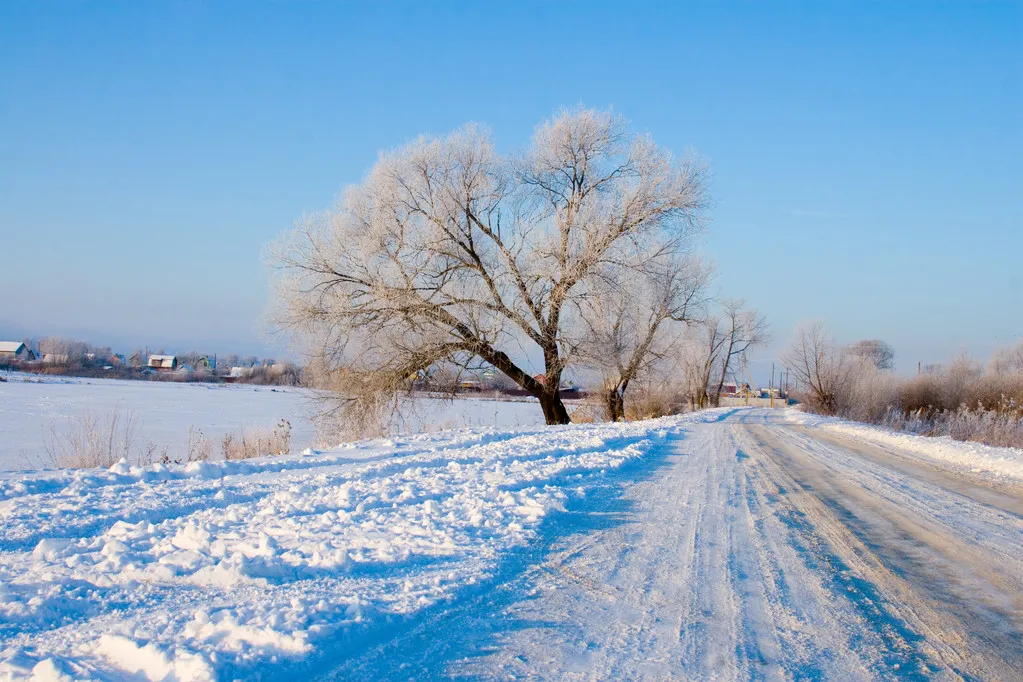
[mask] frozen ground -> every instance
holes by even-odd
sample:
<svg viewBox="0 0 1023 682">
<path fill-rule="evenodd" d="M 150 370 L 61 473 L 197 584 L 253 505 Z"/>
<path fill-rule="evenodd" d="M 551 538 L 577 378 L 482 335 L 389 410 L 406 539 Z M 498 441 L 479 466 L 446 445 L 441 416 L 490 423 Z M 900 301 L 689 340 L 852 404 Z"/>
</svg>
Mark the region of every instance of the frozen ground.
<svg viewBox="0 0 1023 682">
<path fill-rule="evenodd" d="M 138 420 L 136 450 L 151 442 L 161 451 L 166 448 L 171 459 L 185 456 L 189 427 L 197 428 L 217 446 L 225 433 L 237 433 L 248 427 L 271 428 L 283 418 L 292 423 L 292 447 L 297 451 L 314 444 L 315 434 L 310 418 L 316 409 L 309 392 L 301 389 L 243 385 L 130 381 L 39 376 L 11 373 L 6 383 L 0 383 L 0 470 L 25 470 L 52 466 L 43 443 L 52 426 L 60 433 L 88 415 L 105 421 L 114 410 L 119 408 L 122 420 L 131 410 Z M 542 415 L 536 402 L 519 402 L 497 405 L 492 401 L 477 399 L 442 400 L 422 398 L 405 426 L 407 432 L 477 426 L 515 427 L 542 424 Z"/>
<path fill-rule="evenodd" d="M 324 453 L 187 467 L 5 474 L 0 479 L 0 676 L 81 679 L 410 679 L 893 680 L 1016 680 L 1023 667 L 1023 488 L 1018 481 L 971 472 L 938 456 L 794 421 L 785 410 L 725 409 L 650 422 L 504 430 L 478 429 L 366 442 Z"/>
</svg>

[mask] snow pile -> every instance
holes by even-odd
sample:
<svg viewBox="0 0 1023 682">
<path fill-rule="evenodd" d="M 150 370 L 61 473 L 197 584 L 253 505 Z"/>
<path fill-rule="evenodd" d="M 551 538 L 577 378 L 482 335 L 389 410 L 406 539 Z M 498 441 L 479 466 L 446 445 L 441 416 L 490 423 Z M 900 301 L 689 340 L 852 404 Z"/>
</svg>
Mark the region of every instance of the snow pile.
<svg viewBox="0 0 1023 682">
<path fill-rule="evenodd" d="M 995 447 L 973 442 L 955 441 L 948 437 L 929 437 L 895 431 L 881 427 L 853 422 L 839 418 L 809 414 L 797 409 L 789 409 L 788 414 L 789 419 L 810 428 L 824 428 L 831 431 L 884 446 L 893 446 L 901 450 L 956 469 L 977 474 L 994 475 L 1023 481 L 1023 449 Z"/>
<path fill-rule="evenodd" d="M 107 470 L 53 471 L 0 477 L 0 679 L 38 678 L 188 680 L 252 676 L 262 665 L 313 658 L 354 628 L 369 633 L 372 625 L 425 608 L 491 576 L 503 554 L 531 539 L 545 516 L 599 481 L 600 474 L 647 454 L 659 444 L 682 433 L 686 422 L 708 418 L 706 414 L 623 425 L 579 425 L 500 432 L 480 429 L 362 442 L 328 452 L 259 460 L 139 468 L 122 463 Z"/>
</svg>

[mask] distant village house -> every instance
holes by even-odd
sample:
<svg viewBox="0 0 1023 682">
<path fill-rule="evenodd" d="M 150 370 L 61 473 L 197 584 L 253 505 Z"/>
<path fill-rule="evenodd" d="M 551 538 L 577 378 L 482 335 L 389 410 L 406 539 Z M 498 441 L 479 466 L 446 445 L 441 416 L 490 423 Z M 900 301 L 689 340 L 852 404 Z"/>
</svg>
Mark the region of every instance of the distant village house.
<svg viewBox="0 0 1023 682">
<path fill-rule="evenodd" d="M 176 369 L 178 364 L 176 356 L 170 355 L 154 355 L 149 355 L 148 367 L 162 371 L 172 371 Z"/>
<path fill-rule="evenodd" d="M 37 359 L 34 352 L 27 347 L 24 342 L 0 342 L 0 360 L 8 360 L 29 361 Z"/>
</svg>

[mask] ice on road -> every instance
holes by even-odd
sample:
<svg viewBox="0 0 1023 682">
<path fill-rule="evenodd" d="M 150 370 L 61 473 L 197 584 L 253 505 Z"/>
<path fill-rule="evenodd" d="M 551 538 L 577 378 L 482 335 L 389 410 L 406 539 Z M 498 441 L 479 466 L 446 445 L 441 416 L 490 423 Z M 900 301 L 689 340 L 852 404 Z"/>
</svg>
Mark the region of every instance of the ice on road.
<svg viewBox="0 0 1023 682">
<path fill-rule="evenodd" d="M 421 679 L 450 676 L 476 679 L 825 680 L 1023 680 L 1023 495 L 1013 482 L 1001 486 L 920 462 L 920 458 L 803 427 L 770 410 L 740 410 L 696 426 L 637 478 L 551 523 L 542 543 L 507 569 L 501 585 L 442 610 L 339 664 L 325 679 Z"/>
</svg>

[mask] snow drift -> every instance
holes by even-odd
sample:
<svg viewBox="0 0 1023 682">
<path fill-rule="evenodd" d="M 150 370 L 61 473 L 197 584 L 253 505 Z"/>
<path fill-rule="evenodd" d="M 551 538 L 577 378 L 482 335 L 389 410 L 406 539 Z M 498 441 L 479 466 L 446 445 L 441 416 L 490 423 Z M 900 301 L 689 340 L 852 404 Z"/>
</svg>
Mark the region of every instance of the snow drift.
<svg viewBox="0 0 1023 682">
<path fill-rule="evenodd" d="M 823 428 L 846 435 L 855 437 L 879 445 L 898 448 L 902 452 L 911 454 L 928 461 L 958 471 L 1023 481 L 1023 450 L 1005 447 L 996 447 L 972 442 L 956 441 L 946 436 L 930 437 L 895 431 L 881 427 L 853 422 L 840 418 L 806 413 L 796 409 L 789 409 L 788 416 L 792 420 L 810 428 Z"/>
<path fill-rule="evenodd" d="M 325 452 L 238 462 L 205 462 L 182 466 L 134 467 L 122 462 L 108 470 L 51 471 L 0 476 L 0 679 L 118 679 L 130 674 L 149 680 L 192 680 L 258 676 L 323 656 L 323 645 L 353 631 L 368 632 L 377 624 L 413 614 L 489 578 L 504 555 L 532 539 L 545 516 L 600 482 L 601 474 L 651 453 L 663 441 L 680 436 L 688 422 L 712 416 L 706 413 L 631 424 L 582 425 L 503 431 L 477 429 L 362 442 Z"/>
</svg>

